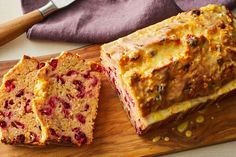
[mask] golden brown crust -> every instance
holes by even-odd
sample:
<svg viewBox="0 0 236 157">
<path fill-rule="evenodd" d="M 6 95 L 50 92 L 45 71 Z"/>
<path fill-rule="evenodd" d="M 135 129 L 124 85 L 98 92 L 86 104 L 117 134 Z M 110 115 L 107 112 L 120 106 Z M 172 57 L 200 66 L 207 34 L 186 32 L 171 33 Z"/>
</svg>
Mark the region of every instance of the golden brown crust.
<svg viewBox="0 0 236 157">
<path fill-rule="evenodd" d="M 154 25 L 111 43 L 103 46 L 103 53 L 109 54 L 113 60 L 117 63 L 122 75 L 124 75 L 125 79 L 132 88 L 135 96 L 141 98 L 137 100 L 144 115 L 161 108 L 165 108 L 174 103 L 214 93 L 217 89 L 235 78 L 236 71 L 235 66 L 235 47 L 236 43 L 235 30 L 233 18 L 227 15 L 227 11 L 224 7 L 212 5 L 207 7 L 181 14 L 164 21 L 158 24 Z M 120 58 L 113 57 L 119 54 Z M 178 55 L 171 52 L 172 51 L 181 55 Z M 171 50 L 169 47 L 173 47 Z"/>
<path fill-rule="evenodd" d="M 120 91 L 128 91 L 127 93 L 134 103 L 136 110 L 133 115 L 141 115 L 136 117 L 144 118 L 152 113 L 169 108 L 174 104 L 201 97 L 207 96 L 216 93 L 222 87 L 235 79 L 236 73 L 236 66 L 235 61 L 236 53 L 236 20 L 225 7 L 216 5 L 210 5 L 184 13 L 178 15 L 151 26 L 138 31 L 132 34 L 102 46 L 101 55 L 102 62 L 109 76 L 113 72 L 115 76 L 111 79 L 117 80 Z M 121 94 L 123 98 L 125 94 Z"/>
</svg>

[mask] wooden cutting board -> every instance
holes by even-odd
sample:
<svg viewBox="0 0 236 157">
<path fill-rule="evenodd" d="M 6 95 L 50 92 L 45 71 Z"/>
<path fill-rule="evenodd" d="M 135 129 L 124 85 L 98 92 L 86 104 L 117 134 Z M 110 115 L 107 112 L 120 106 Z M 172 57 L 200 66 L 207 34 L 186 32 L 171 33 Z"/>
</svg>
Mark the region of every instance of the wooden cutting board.
<svg viewBox="0 0 236 157">
<path fill-rule="evenodd" d="M 68 147 L 51 145 L 41 148 L 31 148 L 12 146 L 0 144 L 1 157 L 15 156 L 34 157 L 60 157 L 65 156 L 76 157 L 81 156 L 85 157 L 90 156 L 144 156 L 165 154 L 180 151 L 191 149 L 208 145 L 229 141 L 236 140 L 236 96 L 232 96 L 224 99 L 216 104 L 213 104 L 203 111 L 194 113 L 179 121 L 161 127 L 161 128 L 152 130 L 145 135 L 141 137 L 136 134 L 128 119 L 114 90 L 104 76 L 102 80 L 102 86 L 97 119 L 96 119 L 94 135 L 95 136 L 94 143 L 88 146 L 84 146 L 80 148 L 76 147 Z M 99 45 L 87 47 L 80 49 L 72 50 L 72 52 L 80 54 L 83 59 L 99 61 Z M 189 123 L 189 129 L 192 133 L 192 137 L 186 137 L 184 131 L 182 134 L 176 129 L 178 124 L 188 119 Z M 5 61 L 0 63 L 0 78 L 14 65 L 17 61 Z M 199 115 L 203 115 L 205 119 L 204 123 L 196 123 L 195 120 Z M 39 57 L 39 59 L 46 60 L 57 55 L 58 54 Z M 152 138 L 159 136 L 162 138 L 157 142 L 152 142 Z M 169 141 L 164 139 L 164 137 L 168 137 Z"/>
</svg>

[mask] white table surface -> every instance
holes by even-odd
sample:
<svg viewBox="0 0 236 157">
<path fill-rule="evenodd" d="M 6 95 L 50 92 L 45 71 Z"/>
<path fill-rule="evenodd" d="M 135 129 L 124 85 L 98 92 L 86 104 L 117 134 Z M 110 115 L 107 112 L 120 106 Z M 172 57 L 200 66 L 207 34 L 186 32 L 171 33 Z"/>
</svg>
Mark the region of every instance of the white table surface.
<svg viewBox="0 0 236 157">
<path fill-rule="evenodd" d="M 32 56 L 37 56 L 51 54 L 84 46 L 84 44 L 73 43 L 59 42 L 41 41 L 37 40 L 31 41 L 27 39 L 26 38 L 25 34 L 15 40 L 1 47 L 0 48 L 0 61 L 5 60 L 18 59 L 24 54 L 26 54 Z M 173 154 L 167 155 L 164 156 L 167 157 L 236 157 L 236 142 L 229 142 L 227 143 L 221 144 L 192 150 Z M 0 0 L 0 23 L 11 19 L 21 15 L 22 13 L 21 11 L 20 0 Z"/>
</svg>

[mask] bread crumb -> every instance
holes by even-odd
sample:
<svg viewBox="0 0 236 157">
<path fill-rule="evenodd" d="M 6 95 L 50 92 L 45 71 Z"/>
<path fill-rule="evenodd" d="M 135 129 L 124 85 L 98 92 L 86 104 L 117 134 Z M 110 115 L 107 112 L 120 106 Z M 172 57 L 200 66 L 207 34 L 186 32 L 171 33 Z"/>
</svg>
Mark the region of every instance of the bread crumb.
<svg viewBox="0 0 236 157">
<path fill-rule="evenodd" d="M 152 139 L 152 142 L 156 142 L 160 141 L 161 137 L 159 136 L 155 137 Z"/>
<path fill-rule="evenodd" d="M 187 137 L 191 137 L 192 135 L 192 131 L 188 130 L 185 132 L 185 136 Z"/>
<path fill-rule="evenodd" d="M 168 142 L 170 139 L 169 137 L 164 137 L 164 141 Z"/>
<path fill-rule="evenodd" d="M 188 121 L 186 121 L 177 126 L 177 128 L 178 132 L 182 133 L 183 132 L 188 128 Z"/>
<path fill-rule="evenodd" d="M 196 122 L 199 123 L 203 123 L 205 119 L 204 116 L 200 115 L 196 118 Z"/>
</svg>

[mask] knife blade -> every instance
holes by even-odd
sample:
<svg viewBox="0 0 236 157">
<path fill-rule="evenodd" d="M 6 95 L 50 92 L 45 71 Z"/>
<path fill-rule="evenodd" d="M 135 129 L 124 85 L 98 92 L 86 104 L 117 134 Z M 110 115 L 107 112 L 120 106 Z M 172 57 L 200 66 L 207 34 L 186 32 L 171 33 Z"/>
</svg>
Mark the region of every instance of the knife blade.
<svg viewBox="0 0 236 157">
<path fill-rule="evenodd" d="M 48 16 L 49 15 L 57 10 L 65 7 L 69 5 L 75 1 L 76 0 L 50 0 L 46 5 L 39 9 L 39 10 L 44 17 Z"/>
<path fill-rule="evenodd" d="M 55 5 L 57 8 L 62 8 L 67 6 L 74 2 L 76 0 L 51 0 Z"/>
</svg>

